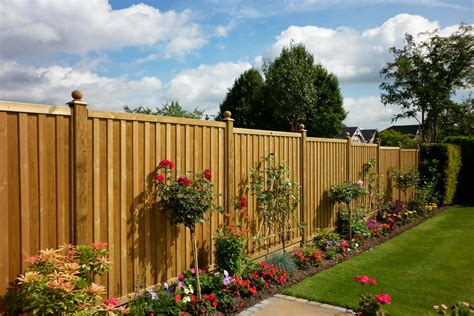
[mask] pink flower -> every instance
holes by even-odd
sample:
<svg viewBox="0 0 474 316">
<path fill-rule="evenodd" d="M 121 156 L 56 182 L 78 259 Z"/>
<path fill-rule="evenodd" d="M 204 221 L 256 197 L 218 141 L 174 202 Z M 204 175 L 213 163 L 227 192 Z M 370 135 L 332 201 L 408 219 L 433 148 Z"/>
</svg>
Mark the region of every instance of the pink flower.
<svg viewBox="0 0 474 316">
<path fill-rule="evenodd" d="M 382 304 L 390 304 L 391 302 L 391 296 L 389 294 L 383 293 L 382 294 L 376 295 L 375 296 L 376 301 Z"/>
<path fill-rule="evenodd" d="M 177 180 L 177 182 L 182 183 L 185 187 L 186 185 L 186 187 L 190 185 L 190 181 L 189 178 L 185 177 L 179 177 Z"/>
<path fill-rule="evenodd" d="M 195 268 L 191 268 L 190 270 L 192 274 L 195 274 L 196 272 Z"/>
<path fill-rule="evenodd" d="M 120 302 L 118 298 L 114 297 L 108 299 L 103 301 L 102 304 L 107 307 L 114 307 L 120 304 Z"/>
<path fill-rule="evenodd" d="M 377 283 L 375 279 L 373 278 L 368 278 L 368 283 L 373 284 L 371 285 L 376 285 Z"/>
<path fill-rule="evenodd" d="M 93 249 L 98 250 L 103 249 L 107 249 L 108 244 L 103 242 L 97 241 L 99 242 L 94 242 L 92 245 Z"/>
<path fill-rule="evenodd" d="M 363 187 L 364 183 L 363 180 L 360 179 L 356 181 L 356 183 L 359 187 Z"/>
<path fill-rule="evenodd" d="M 159 164 L 159 168 L 172 169 L 174 168 L 174 163 L 172 161 L 168 160 L 164 159 L 166 160 L 162 160 Z"/>
<path fill-rule="evenodd" d="M 355 276 L 355 281 L 361 283 L 363 285 L 367 284 L 369 282 L 369 278 L 366 276 Z"/>
<path fill-rule="evenodd" d="M 208 180 L 211 181 L 212 175 L 211 176 L 211 171 L 209 169 L 205 169 L 203 172 L 204 177 Z"/>
<path fill-rule="evenodd" d="M 157 175 L 153 178 L 155 178 L 155 180 L 161 183 L 163 183 L 165 181 L 165 177 L 162 175 Z"/>
</svg>

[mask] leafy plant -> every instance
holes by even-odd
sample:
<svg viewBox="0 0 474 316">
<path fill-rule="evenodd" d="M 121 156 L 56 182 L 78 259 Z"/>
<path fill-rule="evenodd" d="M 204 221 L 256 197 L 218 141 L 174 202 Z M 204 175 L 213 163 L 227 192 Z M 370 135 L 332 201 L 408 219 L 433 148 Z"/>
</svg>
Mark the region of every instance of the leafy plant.
<svg viewBox="0 0 474 316">
<path fill-rule="evenodd" d="M 467 302 L 457 302 L 457 303 L 449 307 L 449 308 L 445 305 L 444 304 L 436 305 L 434 307 L 438 314 L 456 316 L 470 316 L 473 314 L 474 310 L 474 305 L 472 305 Z"/>
<path fill-rule="evenodd" d="M 322 250 L 326 250 L 325 248 L 329 241 L 337 243 L 338 241 L 339 243 L 340 238 L 339 234 L 335 232 L 333 227 L 323 228 L 325 229 L 318 228 L 316 229 L 314 234 L 313 235 L 313 243 L 314 245 Z"/>
<path fill-rule="evenodd" d="M 270 256 L 266 263 L 271 264 L 277 268 L 286 271 L 288 275 L 292 275 L 294 273 L 298 270 L 298 267 L 292 257 L 287 253 L 281 252 L 283 253 L 276 253 Z"/>
<path fill-rule="evenodd" d="M 391 304 L 391 299 L 390 295 L 385 293 L 384 293 L 374 295 L 372 294 L 361 294 L 359 298 L 359 311 L 365 316 L 379 316 L 386 315 L 381 307 L 381 305 Z M 363 286 L 366 285 L 371 285 L 375 286 L 377 283 L 375 279 L 364 276 L 355 276 L 355 281 Z"/>
<path fill-rule="evenodd" d="M 392 169 L 389 171 L 389 175 L 395 180 L 395 186 L 402 190 L 404 194 L 404 196 L 406 196 L 406 192 L 409 188 L 413 188 L 417 186 L 419 182 L 420 179 L 418 171 L 415 169 L 404 170 L 402 169 Z"/>
<path fill-rule="evenodd" d="M 301 248 L 295 248 L 291 255 L 295 261 L 295 262 L 299 267 L 304 269 L 320 265 L 323 259 L 323 255 L 321 251 L 317 249 L 310 247 L 303 247 Z"/>
<path fill-rule="evenodd" d="M 215 238 L 215 248 L 216 268 L 221 271 L 226 270 L 232 275 L 240 275 L 244 270 L 246 262 L 249 260 L 245 251 L 246 237 L 245 237 L 250 230 L 249 228 L 245 229 L 243 223 L 249 218 L 244 208 L 236 211 L 238 215 L 237 216 L 236 224 L 225 223 L 220 225 L 219 229 Z M 223 214 L 227 217 L 230 217 L 230 214 Z"/>
<path fill-rule="evenodd" d="M 9 314 L 28 313 L 46 315 L 68 314 L 83 311 L 89 311 L 102 300 L 102 295 L 106 293 L 106 288 L 93 282 L 95 276 L 102 275 L 110 269 L 109 254 L 106 243 L 96 242 L 92 246 L 82 245 L 65 245 L 57 249 L 43 249 L 36 255 L 30 257 L 26 260 L 30 265 L 25 273 L 20 275 L 9 289 L 3 300 Z M 128 310 L 118 306 L 118 299 L 113 298 L 103 301 L 98 310 L 106 310 L 111 313 L 117 312 L 124 313 Z"/>
<path fill-rule="evenodd" d="M 195 224 L 204 222 L 206 219 L 204 215 L 208 210 L 212 208 L 212 196 L 213 186 L 211 182 L 211 173 L 208 168 L 201 173 L 189 173 L 185 176 L 181 176 L 174 180 L 171 174 L 175 164 L 168 160 L 162 160 L 157 168 L 164 171 L 164 175 L 158 174 L 155 176 L 157 193 L 160 198 L 160 203 L 167 212 L 169 220 L 171 224 L 182 224 L 190 230 L 194 256 L 194 264 L 196 272 L 197 291 L 197 295 L 199 302 L 201 299 L 201 290 L 199 278 L 199 272 L 197 248 L 195 236 Z"/>
<path fill-rule="evenodd" d="M 352 239 L 352 211 L 350 206 L 350 202 L 362 196 L 365 191 L 363 187 L 363 181 L 358 179 L 357 183 L 350 182 L 346 182 L 342 184 L 338 185 L 331 186 L 330 191 L 330 197 L 334 202 L 339 203 L 344 203 L 347 207 L 349 215 L 349 238 Z"/>
<path fill-rule="evenodd" d="M 299 201 L 299 187 L 295 182 L 290 179 L 288 166 L 284 164 L 275 162 L 273 153 L 263 158 L 262 158 L 257 168 L 252 170 L 250 174 L 251 182 L 248 186 L 256 197 L 257 207 L 257 211 L 259 215 L 259 220 L 257 236 L 257 240 L 264 239 L 268 241 L 271 234 L 274 233 L 278 235 L 284 252 L 285 251 L 287 234 L 291 229 L 291 224 L 294 219 L 294 212 L 298 205 Z"/>
</svg>

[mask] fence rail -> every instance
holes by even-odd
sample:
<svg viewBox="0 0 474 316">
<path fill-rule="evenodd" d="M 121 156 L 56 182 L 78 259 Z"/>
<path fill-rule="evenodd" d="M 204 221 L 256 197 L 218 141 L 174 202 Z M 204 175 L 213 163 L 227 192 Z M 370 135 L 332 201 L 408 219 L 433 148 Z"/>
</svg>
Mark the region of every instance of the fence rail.
<svg viewBox="0 0 474 316">
<path fill-rule="evenodd" d="M 301 185 L 302 202 L 297 211 L 298 219 L 307 223 L 302 236 L 298 229 L 289 235 L 289 244 L 308 237 L 318 227 L 333 226 L 336 220 L 336 209 L 326 193 L 331 185 L 356 180 L 364 176 L 363 166 L 371 159 L 377 160 L 376 172 L 385 176 L 381 180 L 383 188 L 389 188 L 387 173 L 391 167 L 412 168 L 418 166 L 418 151 L 377 145 L 353 144 L 350 139 L 343 140 L 307 137 L 303 125 L 298 133 L 268 131 L 234 128 L 230 114 L 221 122 L 89 110 L 78 93 L 68 107 L 0 102 L 0 220 L 6 231 L 0 243 L 0 295 L 4 293 L 9 283 L 26 268 L 25 259 L 41 249 L 57 247 L 65 243 L 90 243 L 96 241 L 108 242 L 113 269 L 99 281 L 108 287 L 109 295 L 123 296 L 134 291 L 137 286 L 152 285 L 174 277 L 192 265 L 189 231 L 168 224 L 165 214 L 155 206 L 156 201 L 150 189 L 157 165 L 163 158 L 175 161 L 177 175 L 190 171 L 200 171 L 206 168 L 211 169 L 216 193 L 216 203 L 231 210 L 231 197 L 247 195 L 249 203 L 248 211 L 252 222 L 258 218 L 255 199 L 246 189 L 249 173 L 263 156 L 273 153 L 277 161 L 287 163 L 294 181 Z M 209 214 L 209 220 L 197 228 L 199 254 L 202 266 L 212 266 L 214 262 L 213 238 L 219 223 L 223 223 L 223 215 L 214 212 Z M 255 258 L 277 249 L 278 239 L 273 237 L 268 250 L 252 239 L 248 238 L 247 251 Z M 405 196 L 393 188 L 390 194 L 396 199 L 407 199 L 411 192 Z"/>
</svg>

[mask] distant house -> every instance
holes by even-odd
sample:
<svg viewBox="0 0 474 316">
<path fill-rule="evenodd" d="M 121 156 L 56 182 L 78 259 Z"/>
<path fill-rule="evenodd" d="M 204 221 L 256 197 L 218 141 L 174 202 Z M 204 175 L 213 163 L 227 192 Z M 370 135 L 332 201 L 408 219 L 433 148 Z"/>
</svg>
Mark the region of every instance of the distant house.
<svg viewBox="0 0 474 316">
<path fill-rule="evenodd" d="M 389 127 L 383 131 L 390 130 L 392 130 L 397 131 L 403 134 L 407 134 L 411 135 L 414 140 L 417 140 L 421 138 L 421 126 L 419 125 L 394 125 L 390 127 Z"/>
<path fill-rule="evenodd" d="M 352 138 L 352 142 L 359 143 L 365 143 L 365 140 L 363 135 L 359 127 L 347 127 L 339 134 L 339 138 L 345 138 L 348 133 L 351 138 Z"/>
<path fill-rule="evenodd" d="M 369 143 L 372 144 L 376 141 L 375 140 L 378 130 L 376 129 L 363 129 L 365 130 L 361 130 L 361 132 L 365 141 L 365 143 Z"/>
</svg>

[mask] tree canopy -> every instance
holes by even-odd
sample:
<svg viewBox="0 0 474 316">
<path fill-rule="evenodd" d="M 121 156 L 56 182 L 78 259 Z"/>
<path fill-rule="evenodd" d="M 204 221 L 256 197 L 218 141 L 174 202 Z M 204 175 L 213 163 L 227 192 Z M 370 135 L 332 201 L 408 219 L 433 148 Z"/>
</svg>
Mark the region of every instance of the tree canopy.
<svg viewBox="0 0 474 316">
<path fill-rule="evenodd" d="M 192 111 L 187 111 L 182 108 L 178 101 L 167 102 L 167 103 L 163 104 L 161 108 L 157 107 L 153 109 L 148 107 L 140 106 L 136 108 L 131 108 L 128 106 L 124 106 L 124 111 L 130 113 L 157 115 L 165 116 L 180 117 L 196 119 L 202 119 L 204 112 L 199 110 L 196 108 Z"/>
<path fill-rule="evenodd" d="M 305 124 L 309 136 L 331 137 L 336 136 L 343 127 L 342 122 L 347 115 L 342 106 L 342 99 L 337 78 L 326 70 L 322 65 L 316 64 L 313 57 L 303 45 L 296 45 L 288 48 L 284 48 L 279 56 L 271 62 L 264 65 L 263 69 L 264 79 L 257 70 L 251 69 L 240 76 L 229 91 L 220 107 L 220 117 L 225 110 L 230 110 L 235 121 L 235 126 L 286 131 L 297 131 L 299 124 Z"/>
<path fill-rule="evenodd" d="M 387 146 L 399 146 L 400 143 L 403 148 L 416 148 L 418 144 L 418 142 L 414 140 L 412 135 L 408 134 L 404 134 L 398 131 L 390 129 L 381 132 L 377 135 L 380 140 L 382 145 Z"/>
<path fill-rule="evenodd" d="M 455 102 L 450 98 L 460 89 L 467 89 L 472 87 L 474 70 L 473 66 L 474 54 L 472 29 L 471 25 L 460 25 L 459 29 L 451 35 L 446 37 L 439 35 L 437 31 L 428 34 L 428 38 L 424 41 L 419 42 L 415 41 L 412 35 L 406 34 L 405 39 L 405 47 L 390 49 L 396 59 L 380 71 L 385 80 L 380 86 L 383 91 L 381 99 L 385 105 L 391 104 L 400 105 L 401 112 L 394 117 L 395 121 L 402 118 L 415 118 L 421 125 L 423 140 L 427 142 L 436 142 L 438 138 L 438 131 L 440 127 L 440 116 Z"/>
</svg>

